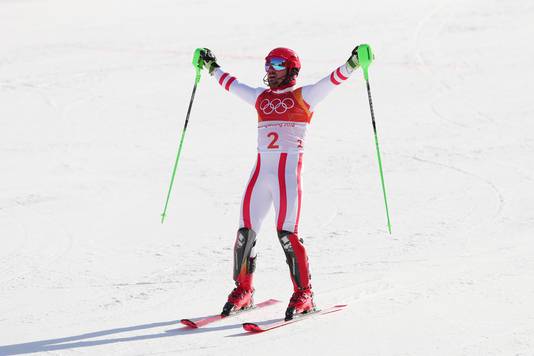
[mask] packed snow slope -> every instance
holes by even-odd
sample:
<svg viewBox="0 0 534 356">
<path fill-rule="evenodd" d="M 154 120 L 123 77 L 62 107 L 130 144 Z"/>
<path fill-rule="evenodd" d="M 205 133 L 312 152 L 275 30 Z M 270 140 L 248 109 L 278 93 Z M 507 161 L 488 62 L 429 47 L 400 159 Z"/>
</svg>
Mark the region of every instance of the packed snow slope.
<svg viewBox="0 0 534 356">
<path fill-rule="evenodd" d="M 530 0 L 289 1 L 285 2 L 132 0 L 128 1 L 2 0 L 0 10 L 0 355 L 38 354 L 61 355 L 361 355 L 371 356 L 534 355 L 534 348 L 534 87 L 534 3 Z M 360 70 L 318 106 L 308 133 L 304 163 L 304 194 L 300 230 L 308 250 L 317 306 L 348 303 L 349 309 L 258 335 L 244 335 L 241 322 L 281 319 L 292 290 L 285 258 L 275 234 L 274 213 L 269 214 L 259 235 L 256 301 L 277 297 L 282 303 L 194 331 L 182 328 L 176 320 L 219 312 L 231 288 L 232 252 L 242 195 L 255 159 L 257 118 L 254 109 L 226 91 L 204 72 L 198 88 L 165 224 L 159 222 L 194 80 L 191 58 L 195 47 L 210 47 L 222 67 L 253 87 L 262 85 L 264 57 L 275 46 L 295 48 L 303 63 L 299 84 L 314 83 L 343 63 L 357 43 L 371 43 L 376 55 L 370 77 L 392 223 L 392 236 L 388 233 L 366 89 Z"/>
</svg>

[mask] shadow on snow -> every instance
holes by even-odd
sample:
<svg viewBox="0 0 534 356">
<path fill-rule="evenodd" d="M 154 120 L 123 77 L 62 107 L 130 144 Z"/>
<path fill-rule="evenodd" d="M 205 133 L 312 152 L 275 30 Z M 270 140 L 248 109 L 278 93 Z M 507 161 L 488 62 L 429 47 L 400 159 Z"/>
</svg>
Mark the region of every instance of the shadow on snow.
<svg viewBox="0 0 534 356">
<path fill-rule="evenodd" d="M 237 324 L 213 327 L 205 327 L 197 329 L 193 329 L 186 327 L 179 328 L 143 335 L 107 338 L 95 340 L 88 340 L 90 339 L 122 333 L 175 325 L 180 325 L 179 321 L 173 320 L 174 321 L 159 322 L 106 330 L 60 338 L 8 345 L 0 345 L 0 355 L 13 355 L 71 349 L 104 345 L 110 344 L 154 339 L 209 332 L 241 328 L 241 323 Z"/>
</svg>

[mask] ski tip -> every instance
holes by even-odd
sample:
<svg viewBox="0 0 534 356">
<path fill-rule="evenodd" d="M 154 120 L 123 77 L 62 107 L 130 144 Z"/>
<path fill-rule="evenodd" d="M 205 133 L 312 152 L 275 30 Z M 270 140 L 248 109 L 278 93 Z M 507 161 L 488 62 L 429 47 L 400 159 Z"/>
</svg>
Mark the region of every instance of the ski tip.
<svg viewBox="0 0 534 356">
<path fill-rule="evenodd" d="M 344 308 L 348 306 L 348 304 L 341 304 L 339 305 L 335 305 L 334 308 Z"/>
<path fill-rule="evenodd" d="M 281 301 L 276 299 L 269 299 L 264 302 L 265 303 L 273 304 L 276 303 L 281 303 Z"/>
<path fill-rule="evenodd" d="M 264 331 L 264 330 L 254 323 L 246 322 L 248 323 L 243 323 L 242 326 L 245 331 L 252 332 L 260 332 Z"/>
<path fill-rule="evenodd" d="M 180 321 L 182 324 L 191 328 L 198 328 L 197 324 L 194 322 L 188 319 L 181 319 Z"/>
</svg>

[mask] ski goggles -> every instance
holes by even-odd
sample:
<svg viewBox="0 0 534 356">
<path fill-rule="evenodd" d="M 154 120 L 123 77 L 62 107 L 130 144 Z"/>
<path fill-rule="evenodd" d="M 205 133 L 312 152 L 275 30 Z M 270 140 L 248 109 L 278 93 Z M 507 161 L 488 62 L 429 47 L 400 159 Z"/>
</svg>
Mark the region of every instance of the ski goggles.
<svg viewBox="0 0 534 356">
<path fill-rule="evenodd" d="M 267 72 L 271 66 L 277 71 L 282 70 L 286 68 L 286 60 L 283 58 L 275 57 L 273 57 L 271 58 L 265 62 L 265 71 Z"/>
</svg>

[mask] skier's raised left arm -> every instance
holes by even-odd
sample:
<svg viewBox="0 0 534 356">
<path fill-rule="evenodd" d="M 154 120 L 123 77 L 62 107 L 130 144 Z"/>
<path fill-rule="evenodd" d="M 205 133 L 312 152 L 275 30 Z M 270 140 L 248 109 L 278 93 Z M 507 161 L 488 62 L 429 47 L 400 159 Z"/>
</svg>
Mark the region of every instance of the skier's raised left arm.
<svg viewBox="0 0 534 356">
<path fill-rule="evenodd" d="M 316 83 L 302 87 L 302 91 L 303 99 L 309 104 L 312 111 L 319 102 L 320 102 L 340 84 L 349 78 L 353 71 L 359 67 L 359 64 L 357 54 L 358 45 L 352 52 L 347 62 L 335 69 L 328 75 Z"/>
<path fill-rule="evenodd" d="M 214 76 L 220 85 L 228 91 L 236 95 L 251 105 L 255 105 L 256 99 L 265 89 L 263 88 L 254 88 L 240 82 L 232 75 L 222 70 L 217 62 L 215 57 L 209 49 L 205 48 L 201 52 L 201 57 L 205 67 L 208 71 L 210 75 Z"/>
</svg>

